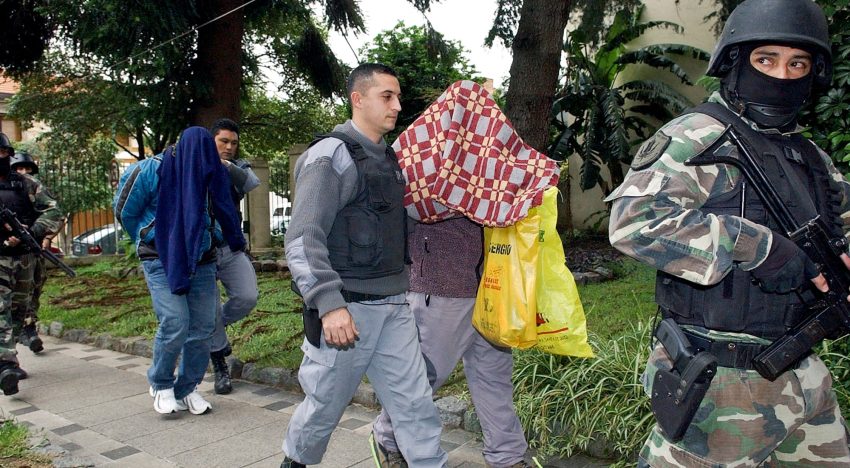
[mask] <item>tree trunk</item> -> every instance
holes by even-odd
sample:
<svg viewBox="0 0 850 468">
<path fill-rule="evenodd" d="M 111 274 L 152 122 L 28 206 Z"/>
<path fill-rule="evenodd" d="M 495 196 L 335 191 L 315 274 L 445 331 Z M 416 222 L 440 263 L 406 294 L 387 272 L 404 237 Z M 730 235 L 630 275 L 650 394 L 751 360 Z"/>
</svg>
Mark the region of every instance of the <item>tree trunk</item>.
<svg viewBox="0 0 850 468">
<path fill-rule="evenodd" d="M 206 83 L 205 90 L 200 88 L 193 112 L 193 124 L 208 127 L 219 118 L 226 117 L 238 122 L 241 116 L 242 54 L 242 43 L 244 32 L 244 11 L 238 10 L 198 30 L 198 52 L 196 72 L 200 78 L 199 82 Z M 243 0 L 211 0 L 210 17 L 204 20 L 212 19 L 241 5 Z"/>
<path fill-rule="evenodd" d="M 510 70 L 510 82 L 506 100 L 505 112 L 524 141 L 538 150 L 545 150 L 548 140 L 549 117 L 559 75 L 564 33 L 570 11 L 570 0 L 523 0 L 517 31 L 512 44 L 513 59 Z"/>
</svg>

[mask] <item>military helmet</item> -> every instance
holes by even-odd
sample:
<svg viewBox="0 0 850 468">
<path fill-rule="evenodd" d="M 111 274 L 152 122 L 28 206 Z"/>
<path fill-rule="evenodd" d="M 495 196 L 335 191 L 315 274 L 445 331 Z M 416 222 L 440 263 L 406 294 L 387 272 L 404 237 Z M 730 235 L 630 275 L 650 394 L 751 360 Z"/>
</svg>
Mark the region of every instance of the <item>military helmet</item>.
<svg viewBox="0 0 850 468">
<path fill-rule="evenodd" d="M 813 71 L 815 84 L 820 87 L 828 86 L 832 76 L 832 56 L 827 21 L 823 11 L 813 0 L 746 0 L 735 8 L 726 22 L 709 64 L 707 76 L 722 77 L 735 65 L 735 46 L 744 43 L 766 43 L 788 44 L 805 48 L 813 53 Z"/>
<path fill-rule="evenodd" d="M 13 147 L 10 140 L 9 139 L 4 133 L 0 132 L 0 149 L 6 148 L 7 149 L 13 150 Z"/>
<path fill-rule="evenodd" d="M 24 167 L 28 166 L 32 168 L 32 174 L 38 174 L 38 166 L 29 153 L 23 151 L 19 151 L 14 154 L 10 161 L 10 166 L 11 170 L 15 171 L 19 167 Z"/>
</svg>

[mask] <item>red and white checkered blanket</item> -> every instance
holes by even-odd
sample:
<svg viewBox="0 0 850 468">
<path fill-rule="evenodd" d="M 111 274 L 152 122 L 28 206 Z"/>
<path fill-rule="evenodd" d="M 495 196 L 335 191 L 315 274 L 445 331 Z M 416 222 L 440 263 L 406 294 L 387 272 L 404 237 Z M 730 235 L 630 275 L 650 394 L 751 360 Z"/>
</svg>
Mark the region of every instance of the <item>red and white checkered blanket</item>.
<svg viewBox="0 0 850 468">
<path fill-rule="evenodd" d="M 402 133 L 393 145 L 408 185 L 405 197 L 405 204 L 409 215 L 424 222 L 433 222 L 462 214 L 479 223 L 489 226 L 504 226 L 513 224 L 527 216 L 529 208 L 541 204 L 544 189 L 557 183 L 559 175 L 557 163 L 524 143 L 486 89 L 473 81 L 458 81 L 452 85 Z"/>
</svg>

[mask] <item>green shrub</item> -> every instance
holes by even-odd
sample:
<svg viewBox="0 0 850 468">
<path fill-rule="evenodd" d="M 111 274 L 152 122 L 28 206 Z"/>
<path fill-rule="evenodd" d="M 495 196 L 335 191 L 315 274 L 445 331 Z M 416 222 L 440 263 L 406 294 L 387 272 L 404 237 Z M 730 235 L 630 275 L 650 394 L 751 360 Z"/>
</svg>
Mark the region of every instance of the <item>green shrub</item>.
<svg viewBox="0 0 850 468">
<path fill-rule="evenodd" d="M 589 339 L 597 357 L 588 359 L 560 357 L 532 350 L 515 353 L 514 378 L 515 388 L 520 389 L 515 398 L 518 415 L 529 436 L 529 444 L 544 456 L 569 456 L 578 451 L 613 458 L 634 460 L 654 422 L 640 379 L 648 354 L 650 323 L 646 321 L 638 321 L 617 337 L 602 339 L 591 333 Z"/>
<path fill-rule="evenodd" d="M 849 421 L 850 415 L 850 334 L 834 341 L 825 341 L 820 347 L 818 354 L 824 361 L 831 372 L 833 380 L 833 384 L 844 419 Z"/>
</svg>

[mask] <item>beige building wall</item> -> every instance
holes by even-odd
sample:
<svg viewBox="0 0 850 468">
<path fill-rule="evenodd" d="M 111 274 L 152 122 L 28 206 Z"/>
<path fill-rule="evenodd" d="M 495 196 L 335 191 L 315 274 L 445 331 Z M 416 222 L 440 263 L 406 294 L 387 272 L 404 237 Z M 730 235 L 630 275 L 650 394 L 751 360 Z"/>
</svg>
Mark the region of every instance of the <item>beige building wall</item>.
<svg viewBox="0 0 850 468">
<path fill-rule="evenodd" d="M 683 27 L 684 31 L 680 34 L 670 29 L 657 29 L 651 30 L 629 45 L 635 47 L 661 43 L 681 43 L 700 48 L 711 54 L 716 40 L 712 29 L 713 21 L 705 22 L 704 18 L 716 8 L 712 0 L 681 0 L 678 4 L 673 0 L 644 0 L 643 22 L 662 20 L 673 22 Z M 606 210 L 602 190 L 598 188 L 582 191 L 579 187 L 581 159 L 575 155 L 569 158 L 571 182 L 570 199 L 574 227 L 580 229 L 590 229 L 599 219 L 600 214 Z M 675 87 L 694 103 L 699 103 L 706 95 L 701 87 L 691 87 L 683 85 L 673 75 L 649 67 L 639 66 L 626 71 L 619 78 L 620 82 L 636 79 L 646 79 L 661 80 Z M 676 58 L 677 62 L 684 68 L 694 82 L 703 75 L 708 63 L 701 63 L 695 60 L 684 60 Z M 599 227 L 603 230 L 607 230 L 607 222 L 602 222 Z"/>
</svg>

